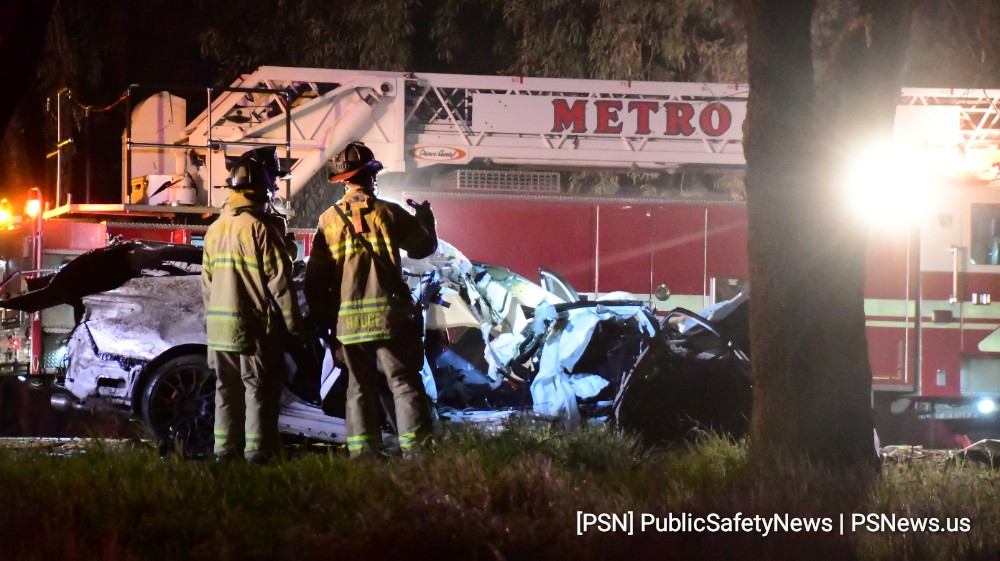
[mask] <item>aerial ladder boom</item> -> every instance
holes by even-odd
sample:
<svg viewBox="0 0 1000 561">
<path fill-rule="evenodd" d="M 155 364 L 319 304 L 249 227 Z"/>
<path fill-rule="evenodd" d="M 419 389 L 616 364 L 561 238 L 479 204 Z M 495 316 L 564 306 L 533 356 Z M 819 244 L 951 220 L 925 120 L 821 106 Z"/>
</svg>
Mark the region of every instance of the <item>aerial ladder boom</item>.
<svg viewBox="0 0 1000 561">
<path fill-rule="evenodd" d="M 502 167 L 571 170 L 576 169 L 658 171 L 691 168 L 737 170 L 743 167 L 742 124 L 746 114 L 747 86 L 742 84 L 674 83 L 409 73 L 264 66 L 230 84 L 196 119 L 164 141 L 162 150 L 185 151 L 179 168 L 193 176 L 201 201 L 218 207 L 224 199 L 207 187 L 224 184 L 225 161 L 257 145 L 275 145 L 291 165 L 292 178 L 285 187 L 285 196 L 295 196 L 350 141 L 361 140 L 371 147 L 389 172 L 404 172 L 432 166 Z M 995 161 L 998 125 L 995 101 L 1000 91 L 986 90 L 904 89 L 901 93 L 896 135 L 923 149 L 957 151 L 966 157 L 974 153 Z M 132 165 L 131 179 L 151 172 Z"/>
<path fill-rule="evenodd" d="M 746 89 L 744 85 L 667 83 L 402 73 L 278 67 L 262 67 L 236 81 L 174 139 L 168 149 L 192 149 L 200 155 L 189 159 L 214 168 L 210 184 L 221 185 L 226 175 L 218 172 L 222 155 L 233 157 L 255 145 L 267 144 L 284 148 L 284 156 L 292 161 L 288 196 L 294 196 L 345 144 L 360 139 L 374 150 L 389 172 L 401 172 L 433 165 L 515 165 L 545 167 L 654 170 L 673 169 L 682 165 L 737 166 L 743 162 L 740 124 L 745 112 Z M 141 176 L 144 170 L 134 169 L 131 177 Z"/>
</svg>

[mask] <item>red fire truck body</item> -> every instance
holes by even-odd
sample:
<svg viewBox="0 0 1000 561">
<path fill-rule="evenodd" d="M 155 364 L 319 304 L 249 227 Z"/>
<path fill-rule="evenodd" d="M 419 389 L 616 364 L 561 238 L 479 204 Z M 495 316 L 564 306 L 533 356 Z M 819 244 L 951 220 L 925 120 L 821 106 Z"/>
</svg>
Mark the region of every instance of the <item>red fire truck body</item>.
<svg viewBox="0 0 1000 561">
<path fill-rule="evenodd" d="M 283 185 L 282 196 L 292 201 L 305 189 L 331 189 L 325 181 L 311 182 L 348 141 L 363 140 L 384 164 L 383 191 L 391 197 L 430 200 L 441 236 L 474 260 L 500 264 L 533 279 L 541 268 L 557 271 L 587 298 L 625 290 L 663 310 L 682 306 L 696 311 L 747 289 L 747 218 L 745 206 L 731 191 L 658 189 L 656 195 L 575 195 L 561 184 L 573 172 L 741 175 L 743 165 L 742 132 L 747 90 L 740 84 L 681 84 L 262 67 L 222 90 L 203 113 L 187 123 L 185 100 L 162 91 L 136 104 L 124 141 L 122 206 L 101 218 L 106 234 L 194 243 L 221 204 L 226 158 L 256 145 L 274 145 L 291 166 L 292 179 Z M 992 302 L 1000 277 L 1000 187 L 992 187 L 1000 126 L 995 104 L 1000 92 L 908 89 L 901 92 L 895 137 L 921 161 L 937 165 L 926 178 L 942 178 L 929 191 L 908 190 L 882 206 L 887 209 L 923 196 L 927 205 L 902 228 L 876 228 L 870 244 L 865 307 L 875 397 L 901 411 L 912 404 L 926 418 L 993 421 L 992 399 L 1000 397 L 1000 305 Z M 58 205 L 45 216 L 46 237 L 57 222 L 100 215 L 86 205 Z M 137 211 L 150 212 L 156 226 L 134 224 Z M 199 215 L 199 221 L 163 220 L 163 215 Z M 296 231 L 307 256 L 309 228 Z"/>
</svg>

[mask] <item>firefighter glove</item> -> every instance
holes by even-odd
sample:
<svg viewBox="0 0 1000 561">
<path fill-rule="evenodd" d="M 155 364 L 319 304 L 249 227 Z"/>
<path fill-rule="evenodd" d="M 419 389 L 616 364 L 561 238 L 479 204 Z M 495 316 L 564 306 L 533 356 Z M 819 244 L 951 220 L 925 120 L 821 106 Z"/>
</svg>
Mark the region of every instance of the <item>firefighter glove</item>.
<svg viewBox="0 0 1000 561">
<path fill-rule="evenodd" d="M 435 232 L 435 221 L 430 202 L 425 200 L 423 203 L 418 203 L 412 199 L 407 199 L 407 204 L 414 209 L 415 217 L 420 224 L 427 232 L 431 233 Z"/>
</svg>

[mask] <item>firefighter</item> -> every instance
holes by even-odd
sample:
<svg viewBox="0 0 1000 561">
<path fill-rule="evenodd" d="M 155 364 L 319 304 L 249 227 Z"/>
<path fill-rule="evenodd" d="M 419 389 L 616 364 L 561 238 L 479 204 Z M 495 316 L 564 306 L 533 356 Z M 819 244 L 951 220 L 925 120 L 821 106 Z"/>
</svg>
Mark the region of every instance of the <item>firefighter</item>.
<svg viewBox="0 0 1000 561">
<path fill-rule="evenodd" d="M 274 148 L 266 147 L 247 151 L 233 166 L 227 184 L 229 195 L 221 215 L 208 229 L 204 242 L 202 288 L 206 310 L 209 365 L 216 373 L 214 452 L 218 460 L 244 458 L 253 462 L 265 462 L 273 458 L 279 450 L 278 417 L 281 384 L 285 371 L 282 343 L 301 333 L 301 316 L 292 283 L 292 264 L 282 229 L 283 221 L 268 211 L 276 189 L 276 180 L 282 178 Z"/>
<path fill-rule="evenodd" d="M 432 429 L 430 404 L 420 373 L 423 363 L 423 322 L 419 307 L 414 304 L 402 275 L 400 249 L 405 250 L 410 258 L 422 258 L 432 254 L 437 246 L 434 218 L 428 202 L 418 204 L 408 201 L 415 210 L 414 215 L 401 205 L 378 198 L 376 176 L 383 166 L 363 143 L 351 142 L 336 158 L 335 171 L 328 176 L 331 183 L 345 182 L 346 191 L 342 199 L 320 216 L 305 276 L 305 293 L 310 312 L 335 328 L 336 337 L 342 346 L 348 373 L 346 420 L 349 453 L 352 457 L 383 454 L 379 408 L 378 379 L 380 368 L 392 393 L 401 452 L 406 456 L 430 440 Z"/>
</svg>

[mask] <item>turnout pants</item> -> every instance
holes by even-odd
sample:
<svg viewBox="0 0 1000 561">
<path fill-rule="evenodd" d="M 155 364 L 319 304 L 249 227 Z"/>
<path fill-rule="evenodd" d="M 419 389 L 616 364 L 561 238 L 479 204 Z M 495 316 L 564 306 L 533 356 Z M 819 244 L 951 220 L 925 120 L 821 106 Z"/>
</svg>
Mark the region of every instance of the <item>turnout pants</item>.
<svg viewBox="0 0 1000 561">
<path fill-rule="evenodd" d="M 210 350 L 210 364 L 214 364 L 216 375 L 214 452 L 217 457 L 231 458 L 244 457 L 252 461 L 263 461 L 279 452 L 278 413 L 282 380 L 284 376 L 284 366 L 282 354 L 267 341 L 262 341 L 257 346 L 257 351 L 250 354 Z"/>
<path fill-rule="evenodd" d="M 401 450 L 405 456 L 432 436 L 432 423 L 429 401 L 420 374 L 423 363 L 423 347 L 418 337 L 415 341 L 398 340 L 385 340 L 344 345 L 344 354 L 349 374 L 346 408 L 346 428 L 348 436 L 348 449 L 351 456 L 381 452 L 382 444 L 379 408 L 378 376 L 385 376 L 393 398 Z"/>
</svg>

